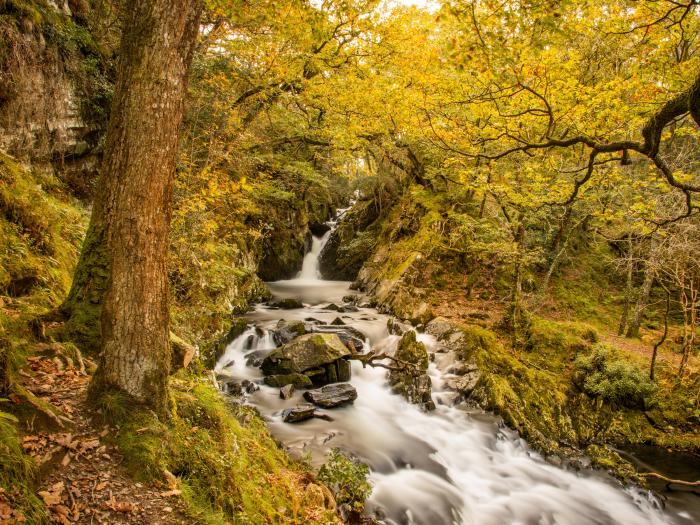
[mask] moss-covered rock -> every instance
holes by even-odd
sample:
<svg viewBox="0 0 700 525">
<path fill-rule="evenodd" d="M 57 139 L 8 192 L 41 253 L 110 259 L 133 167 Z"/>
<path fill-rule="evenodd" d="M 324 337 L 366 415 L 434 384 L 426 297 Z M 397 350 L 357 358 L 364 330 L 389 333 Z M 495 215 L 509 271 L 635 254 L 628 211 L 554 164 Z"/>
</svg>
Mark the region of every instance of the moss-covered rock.
<svg viewBox="0 0 700 525">
<path fill-rule="evenodd" d="M 395 365 L 401 369 L 390 370 L 389 381 L 393 391 L 402 395 L 411 403 L 419 405 L 423 410 L 431 410 L 435 408 L 431 395 L 431 380 L 427 373 L 429 362 L 429 357 L 424 344 L 416 340 L 416 333 L 411 329 L 402 336 L 394 356 L 397 361 Z"/>
</svg>

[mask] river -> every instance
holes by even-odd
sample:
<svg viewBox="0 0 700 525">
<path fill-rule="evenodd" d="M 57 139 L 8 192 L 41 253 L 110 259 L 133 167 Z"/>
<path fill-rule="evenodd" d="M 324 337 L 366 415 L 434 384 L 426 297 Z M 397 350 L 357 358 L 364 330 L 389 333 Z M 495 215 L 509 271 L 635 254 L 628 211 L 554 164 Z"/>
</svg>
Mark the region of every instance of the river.
<svg viewBox="0 0 700 525">
<path fill-rule="evenodd" d="M 283 423 L 281 411 L 304 401 L 299 391 L 289 400 L 280 400 L 279 389 L 263 385 L 261 370 L 245 365 L 246 355 L 257 350 L 269 350 L 275 347 L 272 332 L 280 319 L 295 320 L 315 319 L 329 323 L 337 317 L 367 335 L 366 344 L 376 351 L 393 351 L 399 338 L 386 330 L 388 317 L 371 308 L 359 308 L 357 312 L 340 313 L 324 308 L 330 303 L 342 304 L 342 298 L 350 293 L 350 283 L 320 280 L 318 269 L 318 256 L 329 234 L 315 239 L 297 279 L 268 283 L 274 299 L 295 298 L 304 302 L 304 308 L 281 310 L 260 305 L 246 316 L 250 323 L 248 330 L 229 345 L 215 368 L 217 373 L 258 382 L 261 389 L 246 396 L 246 402 L 257 407 L 266 419 L 273 434 L 297 457 L 307 456 L 315 466 L 321 465 L 331 447 L 338 447 L 357 456 L 370 466 L 373 491 L 367 503 L 367 513 L 380 517 L 387 524 L 551 525 L 612 524 L 628 525 L 685 524 L 697 523 L 697 518 L 681 508 L 663 507 L 659 499 L 649 492 L 635 487 L 625 487 L 607 475 L 594 471 L 570 471 L 548 464 L 515 433 L 508 429 L 493 415 L 452 405 L 454 395 L 442 387 L 445 376 L 439 354 L 429 368 L 437 410 L 425 413 L 391 392 L 386 381 L 386 369 L 363 367 L 353 360 L 351 384 L 357 389 L 358 397 L 354 404 L 327 411 L 333 421 L 317 419 L 295 424 Z M 429 350 L 437 343 L 428 334 L 417 334 Z"/>
</svg>

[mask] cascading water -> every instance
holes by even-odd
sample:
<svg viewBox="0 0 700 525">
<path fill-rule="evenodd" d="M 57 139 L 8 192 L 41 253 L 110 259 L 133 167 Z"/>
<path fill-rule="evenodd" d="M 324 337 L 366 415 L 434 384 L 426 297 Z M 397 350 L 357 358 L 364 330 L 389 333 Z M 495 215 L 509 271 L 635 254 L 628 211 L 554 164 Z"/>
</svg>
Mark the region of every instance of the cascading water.
<svg viewBox="0 0 700 525">
<path fill-rule="evenodd" d="M 384 369 L 363 368 L 353 360 L 351 384 L 357 389 L 358 397 L 354 404 L 328 411 L 331 421 L 314 419 L 298 424 L 283 423 L 280 413 L 302 401 L 301 391 L 286 401 L 280 398 L 278 389 L 265 386 L 248 396 L 246 402 L 254 405 L 266 416 L 272 432 L 295 456 L 310 455 L 315 466 L 321 464 L 330 448 L 338 447 L 358 456 L 370 466 L 373 492 L 367 504 L 367 510 L 389 524 L 480 524 L 555 524 L 568 525 L 591 524 L 691 524 L 698 518 L 685 511 L 662 510 L 658 500 L 648 492 L 632 487 L 624 488 L 609 477 L 593 471 L 575 472 L 550 465 L 530 449 L 518 435 L 504 427 L 496 417 L 453 404 L 454 394 L 442 387 L 446 374 L 439 355 L 429 368 L 433 386 L 433 396 L 438 406 L 434 412 L 425 413 L 389 390 Z M 329 323 L 340 314 L 324 307 L 330 302 L 340 302 L 349 291 L 349 283 L 318 280 L 318 255 L 327 239 L 327 235 L 312 246 L 298 279 L 268 284 L 273 294 L 277 298 L 296 297 L 308 305 L 301 309 L 280 311 L 259 305 L 248 317 L 252 326 L 229 346 L 217 365 L 216 373 L 261 383 L 261 369 L 245 365 L 251 355 L 272 349 L 275 345 L 272 334 L 279 320 L 309 320 Z M 387 332 L 387 317 L 370 308 L 360 308 L 357 312 L 342 313 L 342 321 L 367 335 L 366 344 L 376 352 L 393 351 L 399 338 Z M 431 336 L 418 334 L 429 350 L 437 344 Z"/>
<path fill-rule="evenodd" d="M 322 250 L 331 234 L 330 230 L 320 237 L 313 236 L 311 249 L 306 254 L 303 260 L 302 268 L 297 277 L 297 279 L 304 280 L 317 280 L 321 278 L 319 266 L 319 257 Z"/>
</svg>

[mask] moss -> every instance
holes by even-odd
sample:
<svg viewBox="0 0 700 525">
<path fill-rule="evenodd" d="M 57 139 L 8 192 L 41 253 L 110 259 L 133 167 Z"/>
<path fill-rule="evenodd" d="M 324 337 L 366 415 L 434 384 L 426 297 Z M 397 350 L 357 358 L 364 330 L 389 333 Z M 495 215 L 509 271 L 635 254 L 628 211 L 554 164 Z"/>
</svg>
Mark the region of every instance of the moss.
<svg viewBox="0 0 700 525">
<path fill-rule="evenodd" d="M 36 466 L 31 458 L 24 454 L 16 427 L 16 418 L 0 410 L 0 504 L 8 504 L 14 511 L 13 518 L 19 523 L 19 518 L 24 518 L 25 522 L 39 525 L 49 523 L 47 512 L 41 500 L 37 497 L 35 492 Z"/>
<path fill-rule="evenodd" d="M 189 517 L 204 523 L 336 523 L 334 511 L 326 508 L 314 508 L 303 505 L 305 492 L 314 476 L 301 465 L 292 462 L 273 440 L 260 416 L 253 409 L 229 403 L 211 384 L 192 376 L 172 382 L 174 410 L 169 424 L 160 423 L 151 413 L 130 411 L 120 422 L 120 429 L 115 439 L 130 471 L 144 481 L 161 480 L 165 469 L 178 477 Z"/>
</svg>

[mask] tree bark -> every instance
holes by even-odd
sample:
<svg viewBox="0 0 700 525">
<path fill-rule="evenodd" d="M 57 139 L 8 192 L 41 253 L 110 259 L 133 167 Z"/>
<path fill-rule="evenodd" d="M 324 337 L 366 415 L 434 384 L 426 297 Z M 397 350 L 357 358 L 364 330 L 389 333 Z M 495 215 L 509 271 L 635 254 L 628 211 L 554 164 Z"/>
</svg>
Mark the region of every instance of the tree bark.
<svg viewBox="0 0 700 525">
<path fill-rule="evenodd" d="M 119 57 L 118 75 L 100 178 L 100 195 L 94 205 L 90 226 L 76 274 L 77 285 L 102 279 L 105 289 L 101 313 L 101 362 L 91 384 L 91 394 L 96 395 L 107 389 L 118 389 L 162 415 L 167 413 L 167 379 L 170 365 L 167 254 L 173 180 L 188 72 L 197 36 L 202 6 L 201 0 L 149 0 L 132 3 L 127 13 Z"/>
<path fill-rule="evenodd" d="M 634 262 L 633 255 L 633 242 L 631 234 L 628 240 L 628 250 L 626 266 L 626 282 L 623 306 L 622 312 L 618 329 L 618 335 L 623 335 L 627 327 L 630 306 L 632 302 L 634 286 L 633 285 Z"/>
</svg>

